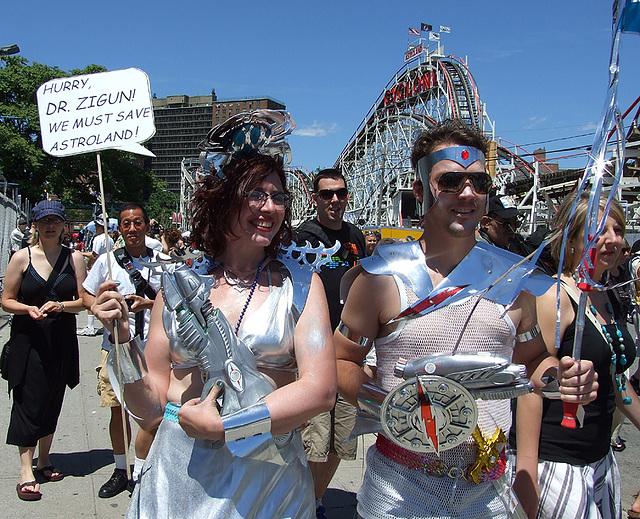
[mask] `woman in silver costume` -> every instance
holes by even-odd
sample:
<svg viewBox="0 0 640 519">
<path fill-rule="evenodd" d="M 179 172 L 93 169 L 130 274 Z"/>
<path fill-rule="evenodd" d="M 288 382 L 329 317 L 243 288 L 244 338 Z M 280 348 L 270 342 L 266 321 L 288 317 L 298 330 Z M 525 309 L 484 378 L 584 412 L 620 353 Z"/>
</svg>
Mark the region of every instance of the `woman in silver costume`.
<svg viewBox="0 0 640 519">
<path fill-rule="evenodd" d="M 176 331 L 176 318 L 159 297 L 154 305 L 145 353 L 148 373 L 139 383 L 126 385 L 125 400 L 143 428 L 150 429 L 161 424 L 132 498 L 127 517 L 310 518 L 315 510 L 313 484 L 297 429 L 312 417 L 333 407 L 336 388 L 335 357 L 325 295 L 318 277 L 309 270 L 295 266 L 278 251 L 290 232 L 289 194 L 281 158 L 265 155 L 274 126 L 268 110 L 255 115 L 250 113 L 212 129 L 205 144 L 207 167 L 212 173 L 204 177 L 193 199 L 194 219 L 191 237 L 197 249 L 205 252 L 206 274 L 214 281 L 208 300 L 224 315 L 238 339 L 251 349 L 259 370 L 275 389 L 250 408 L 258 417 L 243 409 L 233 415 L 236 419 L 232 425 L 220 408 L 216 399 L 231 390 L 218 379 L 207 397 L 202 399 L 203 381 L 194 354 L 182 345 Z M 120 337 L 129 337 L 127 307 L 112 281 L 104 283 L 92 309 L 111 331 L 116 320 Z M 288 440 L 277 444 L 280 461 L 237 455 L 230 444 L 249 440 L 230 441 L 230 430 L 241 437 L 263 432 L 265 420 L 274 438 L 284 434 Z M 255 143 L 256 128 L 267 138 Z M 249 146 L 236 146 L 245 136 Z M 299 287 L 306 296 L 301 301 Z"/>
</svg>

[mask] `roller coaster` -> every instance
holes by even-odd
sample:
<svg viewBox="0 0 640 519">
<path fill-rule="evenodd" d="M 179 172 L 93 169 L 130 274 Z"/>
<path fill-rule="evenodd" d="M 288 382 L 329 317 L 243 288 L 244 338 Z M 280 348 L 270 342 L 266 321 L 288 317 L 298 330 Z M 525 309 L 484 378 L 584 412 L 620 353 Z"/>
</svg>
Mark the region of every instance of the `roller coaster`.
<svg viewBox="0 0 640 519">
<path fill-rule="evenodd" d="M 495 138 L 495 126 L 487 115 L 486 107 L 481 100 L 476 83 L 465 61 L 445 53 L 441 42 L 431 43 L 421 38 L 414 42 L 406 53 L 403 65 L 388 82 L 343 149 L 334 165 L 345 174 L 350 192 L 347 217 L 358 224 L 388 227 L 416 227 L 420 217 L 412 192 L 414 173 L 409 159 L 412 146 L 418 134 L 442 120 L 456 118 L 484 132 L 490 139 L 487 167 L 498 192 L 514 195 L 525 217 L 523 232 L 531 232 L 540 224 L 546 224 L 554 212 L 558 202 L 568 191 L 581 174 L 580 170 L 559 171 L 544 160 L 527 161 L 517 154 L 517 146 Z M 637 135 L 638 141 L 627 146 L 629 178 L 623 183 L 625 189 L 623 193 L 628 212 L 628 219 L 633 229 L 638 228 L 640 191 L 638 160 L 640 139 L 637 112 L 629 136 Z M 295 224 L 312 216 L 315 212 L 311 198 L 312 173 L 304 168 L 291 168 L 288 172 L 288 185 L 294 195 L 292 211 Z M 188 201 L 193 188 L 193 173 L 198 165 L 194 159 L 186 159 L 183 163 L 181 207 L 184 221 L 188 221 Z"/>
<path fill-rule="evenodd" d="M 421 38 L 406 52 L 404 65 L 394 75 L 384 88 L 333 165 L 344 173 L 350 189 L 348 213 L 354 221 L 366 225 L 409 227 L 417 225 L 419 217 L 411 189 L 415 177 L 409 158 L 412 145 L 419 133 L 445 119 L 455 118 L 492 135 L 492 124 L 481 101 L 476 83 L 466 63 L 457 57 L 445 56 L 442 44 L 427 45 Z M 512 181 L 532 178 L 535 172 L 532 166 L 505 147 L 493 146 L 489 159 L 491 172 L 502 179 L 507 173 Z M 308 193 L 311 175 L 304 170 L 295 170 L 290 173 L 291 187 L 295 194 L 294 218 L 301 221 L 314 213 Z"/>
</svg>

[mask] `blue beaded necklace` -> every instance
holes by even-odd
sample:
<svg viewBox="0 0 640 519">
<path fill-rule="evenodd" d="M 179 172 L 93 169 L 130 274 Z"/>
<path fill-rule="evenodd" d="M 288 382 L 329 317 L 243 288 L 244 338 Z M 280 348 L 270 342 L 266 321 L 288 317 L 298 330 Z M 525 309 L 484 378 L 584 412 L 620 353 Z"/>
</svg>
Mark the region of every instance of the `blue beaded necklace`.
<svg viewBox="0 0 640 519">
<path fill-rule="evenodd" d="M 627 361 L 625 353 L 625 345 L 623 335 L 616 322 L 612 307 L 610 303 L 606 302 L 605 307 L 612 317 L 612 324 L 614 325 L 618 342 L 620 349 L 620 356 L 615 351 L 613 337 L 604 324 L 599 323 L 603 333 L 608 343 L 611 353 L 611 358 L 612 372 L 619 392 L 623 395 L 626 390 L 626 377 L 623 372 L 619 377 L 616 367 L 618 361 L 623 368 L 627 365 Z M 623 401 L 624 405 L 630 405 L 632 402 L 632 398 L 624 396 Z M 590 303 L 590 309 L 595 318 L 597 315 L 594 306 Z"/>
<path fill-rule="evenodd" d="M 242 310 L 235 328 L 235 333 L 237 336 L 242 321 L 257 286 L 259 276 L 261 272 L 264 263 L 267 258 L 266 254 L 265 256 L 261 261 L 258 267 L 255 278 L 251 287 L 250 292 L 248 296 L 244 306 Z"/>
</svg>

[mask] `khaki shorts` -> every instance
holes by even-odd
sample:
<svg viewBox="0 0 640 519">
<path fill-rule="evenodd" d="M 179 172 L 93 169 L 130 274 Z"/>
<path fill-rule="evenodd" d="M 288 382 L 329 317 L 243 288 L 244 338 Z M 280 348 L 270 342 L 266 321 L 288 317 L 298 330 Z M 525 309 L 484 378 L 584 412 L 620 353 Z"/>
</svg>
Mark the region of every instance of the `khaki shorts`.
<svg viewBox="0 0 640 519">
<path fill-rule="evenodd" d="M 301 432 L 308 461 L 316 462 L 327 462 L 329 452 L 334 453 L 340 460 L 352 460 L 356 459 L 357 443 L 357 437 L 345 443 L 354 428 L 356 417 L 356 408 L 347 402 L 339 395 L 335 407 L 331 411 L 322 413 L 310 420 L 308 426 Z"/>
<path fill-rule="evenodd" d="M 106 365 L 107 361 L 108 353 L 110 353 L 103 349 L 101 350 L 102 356 L 100 366 L 96 367 L 97 377 L 97 392 L 100 397 L 100 407 L 116 407 L 120 406 L 120 402 L 118 401 L 112 386 L 110 382 Z"/>
</svg>

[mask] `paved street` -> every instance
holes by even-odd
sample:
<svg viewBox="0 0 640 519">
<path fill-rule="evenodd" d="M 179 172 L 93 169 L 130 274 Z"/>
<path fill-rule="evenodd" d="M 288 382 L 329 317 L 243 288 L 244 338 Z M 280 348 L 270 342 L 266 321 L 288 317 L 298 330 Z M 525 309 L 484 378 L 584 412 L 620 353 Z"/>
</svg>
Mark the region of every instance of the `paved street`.
<svg viewBox="0 0 640 519">
<path fill-rule="evenodd" d="M 96 496 L 101 485 L 108 480 L 114 469 L 108 434 L 109 410 L 99 407 L 99 398 L 96 392 L 96 376 L 95 367 L 100 361 L 100 337 L 79 337 L 81 372 L 80 384 L 72 391 L 67 391 L 52 449 L 51 460 L 54 465 L 67 475 L 62 482 L 41 483 L 42 499 L 36 502 L 25 502 L 18 499 L 16 492 L 19 470 L 18 448 L 4 444 L 10 411 L 11 402 L 6 393 L 6 381 L 0 382 L 0 429 L 2 436 L 0 447 L 0 519 L 19 518 L 57 518 L 72 519 L 89 518 L 112 519 L 124 517 L 129 503 L 129 495 L 127 491 L 111 499 L 101 499 Z M 360 442 L 357 460 L 342 464 L 325 497 L 329 519 L 351 519 L 355 512 L 355 492 L 359 486 L 364 470 L 364 445 Z M 0 314 L 0 347 L 8 340 L 9 332 L 6 315 Z M 86 325 L 86 312 L 78 316 L 79 327 Z M 134 455 L 132 447 L 130 455 L 132 464 Z M 367 445 L 371 444 L 371 438 L 367 438 Z"/>
<path fill-rule="evenodd" d="M 108 410 L 100 408 L 96 389 L 95 367 L 99 361 L 100 337 L 80 337 L 81 382 L 74 390 L 67 392 L 52 450 L 51 461 L 68 476 L 62 482 L 41 484 L 43 496 L 40 502 L 23 502 L 18 499 L 15 488 L 18 481 L 19 463 L 17 448 L 0 443 L 0 518 L 57 518 L 74 519 L 87 518 L 116 519 L 125 515 L 129 500 L 127 491 L 111 499 L 97 498 L 98 489 L 110 476 L 114 468 L 108 436 Z M 341 464 L 324 499 L 329 519 L 352 519 L 355 512 L 355 493 L 360 484 L 364 470 L 364 451 L 374 438 L 370 435 L 359 446 L 357 460 Z M 636 462 L 640 457 L 640 434 L 627 422 L 623 427 L 622 435 L 627 441 L 627 449 L 617 455 L 623 482 L 623 508 L 630 506 L 640 485 L 640 467 Z M 0 400 L 0 430 L 5 438 L 11 403 L 6 393 L 6 383 L 2 380 Z M 5 343 L 9 335 L 8 325 L 0 329 L 0 345 Z M 86 314 L 81 314 L 79 318 L 80 328 L 86 324 Z M 6 323 L 6 316 L 0 316 L 0 326 Z"/>
</svg>

